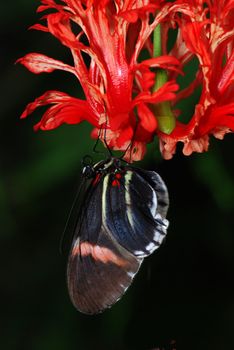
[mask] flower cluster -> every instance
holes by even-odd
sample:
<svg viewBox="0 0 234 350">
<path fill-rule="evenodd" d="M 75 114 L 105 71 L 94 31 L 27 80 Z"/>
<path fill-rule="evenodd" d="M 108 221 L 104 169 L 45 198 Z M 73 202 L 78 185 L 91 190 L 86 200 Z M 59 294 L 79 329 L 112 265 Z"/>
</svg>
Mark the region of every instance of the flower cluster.
<svg viewBox="0 0 234 350">
<path fill-rule="evenodd" d="M 142 159 L 146 149 L 146 144 L 151 142 L 157 135 L 161 152 L 165 159 L 170 159 L 176 151 L 177 142 L 184 143 L 183 154 L 190 155 L 193 151 L 202 152 L 207 150 L 211 134 L 218 138 L 223 138 L 224 134 L 234 130 L 234 30 L 232 20 L 234 12 L 234 0 L 179 0 L 172 2 L 161 0 L 59 0 L 42 0 L 37 12 L 50 10 L 43 17 L 44 24 L 36 24 L 32 28 L 50 33 L 71 51 L 74 64 L 69 65 L 40 53 L 31 53 L 18 60 L 34 73 L 51 72 L 56 69 L 63 70 L 75 75 L 82 86 L 86 99 L 82 100 L 59 91 L 48 91 L 27 106 L 21 117 L 26 117 L 38 107 L 50 104 L 39 123 L 35 125 L 35 129 L 50 130 L 64 123 L 75 124 L 86 120 L 94 126 L 92 137 L 102 139 L 112 150 L 129 150 L 125 156 L 134 160 Z M 199 101 L 194 108 L 194 114 L 186 123 L 181 120 L 181 113 L 176 106 L 178 102 L 189 97 L 197 89 L 201 90 Z M 184 74 L 183 69 L 192 59 L 199 66 L 192 81 L 182 89 L 178 79 Z M 168 41 L 172 30 L 176 36 L 173 47 L 169 49 Z"/>
</svg>

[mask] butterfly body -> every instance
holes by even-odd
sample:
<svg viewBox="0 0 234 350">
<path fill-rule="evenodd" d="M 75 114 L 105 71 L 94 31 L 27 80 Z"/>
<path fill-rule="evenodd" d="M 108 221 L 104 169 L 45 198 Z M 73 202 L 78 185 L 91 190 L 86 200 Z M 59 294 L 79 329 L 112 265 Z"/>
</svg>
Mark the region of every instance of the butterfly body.
<svg viewBox="0 0 234 350">
<path fill-rule="evenodd" d="M 74 306 L 83 313 L 92 314 L 100 312 L 114 304 L 124 293 L 131 283 L 144 258 L 153 253 L 161 244 L 165 237 L 168 224 L 166 217 L 169 202 L 167 189 L 161 177 L 155 171 L 147 171 L 124 164 L 117 158 L 112 157 L 99 162 L 94 165 L 88 165 L 83 168 L 83 176 L 90 182 L 80 211 L 68 260 L 67 276 L 69 293 Z"/>
</svg>

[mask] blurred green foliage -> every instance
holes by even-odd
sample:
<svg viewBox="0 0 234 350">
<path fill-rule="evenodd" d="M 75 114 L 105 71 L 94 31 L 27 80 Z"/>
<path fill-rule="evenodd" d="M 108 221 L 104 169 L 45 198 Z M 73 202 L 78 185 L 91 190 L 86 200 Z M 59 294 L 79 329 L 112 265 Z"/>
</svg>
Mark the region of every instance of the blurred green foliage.
<svg viewBox="0 0 234 350">
<path fill-rule="evenodd" d="M 233 252 L 233 209 L 234 189 L 233 174 L 233 136 L 228 134 L 223 142 L 212 140 L 209 153 L 195 154 L 188 158 L 181 156 L 181 151 L 170 161 L 161 161 L 156 143 L 151 145 L 142 166 L 157 170 L 167 182 L 170 193 L 171 203 L 169 214 L 170 226 L 167 240 L 157 253 L 147 259 L 129 291 L 113 308 L 100 315 L 91 317 L 79 314 L 70 303 L 66 288 L 66 257 L 59 255 L 59 243 L 70 207 L 79 183 L 80 161 L 83 156 L 92 153 L 93 142 L 89 136 L 91 128 L 86 124 L 75 126 L 63 126 L 55 131 L 34 133 L 32 127 L 41 116 L 42 111 L 38 111 L 29 119 L 20 121 L 19 116 L 26 104 L 46 90 L 55 89 L 81 96 L 78 83 L 70 76 L 61 72 L 36 76 L 13 63 L 21 56 L 31 51 L 38 51 L 69 62 L 68 51 L 47 34 L 25 30 L 39 19 L 35 12 L 38 2 L 22 0 L 13 3 L 2 3 L 1 19 L 1 86 L 0 210 L 1 306 L 0 345 L 3 350 L 73 350 L 109 349 L 116 350 L 149 350 L 159 346 L 167 348 L 171 340 L 176 339 L 179 347 L 190 349 L 233 349 L 234 301 L 233 274 L 234 265 Z M 179 107 L 187 113 L 191 113 L 192 101 Z"/>
</svg>

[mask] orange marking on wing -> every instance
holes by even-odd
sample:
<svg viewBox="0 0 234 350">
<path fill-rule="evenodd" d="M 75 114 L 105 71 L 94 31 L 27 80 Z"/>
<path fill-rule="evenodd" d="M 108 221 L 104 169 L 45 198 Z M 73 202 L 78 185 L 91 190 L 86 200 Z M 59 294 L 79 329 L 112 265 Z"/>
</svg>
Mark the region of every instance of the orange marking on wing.
<svg viewBox="0 0 234 350">
<path fill-rule="evenodd" d="M 91 243 L 87 242 L 80 242 L 80 244 L 79 245 L 74 247 L 72 253 L 73 256 L 79 254 L 83 257 L 90 255 L 92 256 L 94 260 L 99 261 L 105 264 L 111 262 L 118 266 L 123 267 L 121 266 L 126 266 L 128 262 L 118 256 L 112 251 L 106 247 L 102 247 L 98 245 L 92 245 Z"/>
</svg>

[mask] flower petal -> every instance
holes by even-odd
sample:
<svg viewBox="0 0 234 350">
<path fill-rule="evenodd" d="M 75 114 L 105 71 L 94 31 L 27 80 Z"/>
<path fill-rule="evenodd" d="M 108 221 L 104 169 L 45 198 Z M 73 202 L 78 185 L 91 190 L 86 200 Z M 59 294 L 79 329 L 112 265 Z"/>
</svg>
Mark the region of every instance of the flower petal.
<svg viewBox="0 0 234 350">
<path fill-rule="evenodd" d="M 209 22 L 207 19 L 206 21 L 200 22 L 196 22 L 188 23 L 182 27 L 182 33 L 185 43 L 189 50 L 197 55 L 204 66 L 210 66 L 211 62 L 211 60 L 209 52 L 209 47 L 210 47 L 208 39 L 205 34 L 205 31 L 204 26 Z"/>
<path fill-rule="evenodd" d="M 81 103 L 78 104 L 74 103 L 73 104 L 67 103 L 60 103 L 50 107 L 44 114 L 40 122 L 38 123 L 34 126 L 34 130 L 37 131 L 38 129 L 45 130 L 50 130 L 56 128 L 62 124 L 64 123 L 71 124 L 75 124 L 79 123 L 85 119 L 84 116 L 88 117 L 87 116 L 87 106 L 83 100 L 83 107 Z"/>
<path fill-rule="evenodd" d="M 142 160 L 143 159 L 146 152 L 146 144 L 147 143 L 143 142 L 134 141 L 132 147 L 130 147 L 127 151 L 124 156 L 124 159 L 129 162 L 138 161 Z"/>
<path fill-rule="evenodd" d="M 145 104 L 142 103 L 137 106 L 138 114 L 141 126 L 147 131 L 152 133 L 153 132 L 156 130 L 157 126 L 157 121 L 155 116 L 151 111 Z"/>
<path fill-rule="evenodd" d="M 28 28 L 31 29 L 38 30 L 46 32 L 49 32 L 48 27 L 45 26 L 40 24 L 34 24 L 36 25 L 32 25 L 32 26 Z"/>
<path fill-rule="evenodd" d="M 54 129 L 63 123 L 74 124 L 86 120 L 90 123 L 95 126 L 99 126 L 99 122 L 98 117 L 94 114 L 89 105 L 87 101 L 74 98 L 64 93 L 57 91 L 49 91 L 36 99 L 32 103 L 28 104 L 24 112 L 22 113 L 21 118 L 25 118 L 30 114 L 38 107 L 49 104 L 54 104 L 44 114 L 40 122 L 35 125 L 34 129 L 37 130 L 39 129 L 46 130 Z"/>
<path fill-rule="evenodd" d="M 49 73 L 57 69 L 67 71 L 76 74 L 74 68 L 60 61 L 54 59 L 42 54 L 36 53 L 30 53 L 21 58 L 16 61 L 16 63 L 20 63 L 24 65 L 27 69 L 36 74 L 41 74 L 39 73 L 45 72 Z"/>
<path fill-rule="evenodd" d="M 146 67 L 155 68 L 159 67 L 160 68 L 174 70 L 182 74 L 183 74 L 182 71 L 177 68 L 177 66 L 180 66 L 180 63 L 175 57 L 167 55 L 163 55 L 163 56 L 156 57 L 142 61 L 142 62 L 135 66 L 135 69 L 141 69 L 141 67 Z"/>
<path fill-rule="evenodd" d="M 79 43 L 71 29 L 70 22 L 70 17 L 68 13 L 54 13 L 47 15 L 48 27 L 49 31 L 58 39 L 59 39 L 62 44 L 69 47 L 69 48 L 78 49 L 79 47 Z"/>
<path fill-rule="evenodd" d="M 122 129 L 119 135 L 116 140 L 116 143 L 117 149 L 121 149 L 125 148 L 126 149 L 129 145 L 130 144 L 134 133 L 132 127 L 130 126 L 125 127 L 127 128 Z"/>
<path fill-rule="evenodd" d="M 119 15 L 129 22 L 131 23 L 135 23 L 138 19 L 140 17 L 145 16 L 146 13 L 154 12 L 161 6 L 158 4 L 151 4 L 147 5 L 140 7 L 123 11 L 120 12 Z"/>
<path fill-rule="evenodd" d="M 183 149 L 183 154 L 187 156 L 191 155 L 194 152 L 201 153 L 208 150 L 209 144 L 209 136 L 207 135 L 205 135 L 201 137 L 196 139 L 189 140 L 186 142 L 185 143 Z"/>
<path fill-rule="evenodd" d="M 152 94 L 148 92 L 143 92 L 138 95 L 132 102 L 133 106 L 134 106 L 142 102 L 149 103 L 157 103 L 161 102 L 175 99 L 176 96 L 175 93 L 179 88 L 178 83 L 177 85 L 174 81 L 170 81 L 166 83 L 162 86 L 162 87 Z"/>
<path fill-rule="evenodd" d="M 225 91 L 230 85 L 234 80 L 234 49 L 226 64 L 223 70 L 221 78 L 218 84 L 218 90 L 221 94 L 225 93 Z"/>
<path fill-rule="evenodd" d="M 37 108 L 44 105 L 51 104 L 55 104 L 61 102 L 66 102 L 71 100 L 73 98 L 72 97 L 62 92 L 54 90 L 49 90 L 51 91 L 48 91 L 39 97 L 37 98 L 32 102 L 27 105 L 26 108 L 22 114 L 20 118 L 22 118 L 22 119 L 26 117 L 30 114 Z"/>
</svg>

